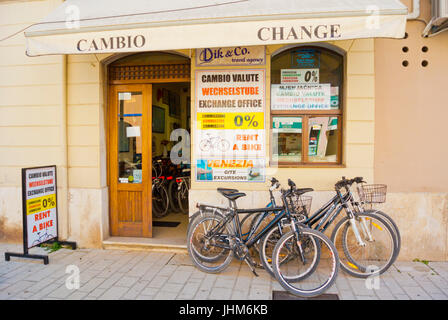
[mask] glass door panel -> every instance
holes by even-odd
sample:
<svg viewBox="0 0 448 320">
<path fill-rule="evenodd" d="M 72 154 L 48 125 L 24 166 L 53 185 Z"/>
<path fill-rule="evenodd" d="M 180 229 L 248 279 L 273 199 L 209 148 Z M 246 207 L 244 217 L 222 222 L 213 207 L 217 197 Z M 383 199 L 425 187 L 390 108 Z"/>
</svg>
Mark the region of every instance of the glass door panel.
<svg viewBox="0 0 448 320">
<path fill-rule="evenodd" d="M 142 133 L 142 111 L 143 97 L 142 92 L 119 92 L 118 99 L 119 99 L 118 126 L 118 183 L 129 183 L 138 184 L 142 183 L 142 148 L 143 144 Z"/>
</svg>

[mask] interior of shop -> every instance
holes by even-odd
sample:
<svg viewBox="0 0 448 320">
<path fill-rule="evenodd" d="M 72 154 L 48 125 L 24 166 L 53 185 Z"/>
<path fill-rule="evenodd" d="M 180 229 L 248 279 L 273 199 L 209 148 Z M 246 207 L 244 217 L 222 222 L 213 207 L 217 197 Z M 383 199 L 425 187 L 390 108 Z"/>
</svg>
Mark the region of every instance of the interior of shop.
<svg viewBox="0 0 448 320">
<path fill-rule="evenodd" d="M 188 191 L 190 184 L 190 166 L 182 152 L 181 144 L 185 134 L 190 133 L 190 83 L 164 83 L 153 85 L 152 94 L 152 212 L 153 238 L 158 240 L 169 241 L 173 243 L 180 243 L 185 241 L 188 219 Z"/>
</svg>

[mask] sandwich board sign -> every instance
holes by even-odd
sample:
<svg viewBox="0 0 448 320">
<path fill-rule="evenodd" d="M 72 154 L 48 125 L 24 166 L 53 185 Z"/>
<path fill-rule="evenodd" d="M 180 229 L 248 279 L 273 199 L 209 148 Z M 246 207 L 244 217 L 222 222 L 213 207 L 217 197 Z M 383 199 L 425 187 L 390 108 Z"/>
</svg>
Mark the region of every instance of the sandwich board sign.
<svg viewBox="0 0 448 320">
<path fill-rule="evenodd" d="M 44 255 L 30 255 L 27 250 L 46 242 L 52 242 L 57 241 L 58 235 L 57 198 L 57 178 L 56 165 L 42 167 L 26 168 L 22 168 L 22 197 L 23 219 L 23 245 L 24 253 L 5 253 L 5 258 L 7 262 L 11 256 L 38 259 L 43 259 L 45 264 L 48 264 L 48 256 Z M 64 242 L 71 245 L 73 249 L 77 248 L 75 243 Z"/>
</svg>

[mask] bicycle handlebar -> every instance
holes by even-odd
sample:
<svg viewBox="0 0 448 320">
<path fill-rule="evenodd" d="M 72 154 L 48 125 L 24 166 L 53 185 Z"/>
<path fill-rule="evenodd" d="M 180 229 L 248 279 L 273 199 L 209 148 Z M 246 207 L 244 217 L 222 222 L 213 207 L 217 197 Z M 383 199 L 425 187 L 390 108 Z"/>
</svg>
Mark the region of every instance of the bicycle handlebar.
<svg viewBox="0 0 448 320">
<path fill-rule="evenodd" d="M 341 178 L 343 179 L 339 181 L 335 184 L 335 188 L 337 192 L 340 189 L 345 187 L 346 188 L 350 187 L 353 183 L 365 183 L 365 180 L 364 182 L 363 177 L 356 177 L 352 179 L 347 179 L 344 177 Z"/>
<path fill-rule="evenodd" d="M 363 180 L 363 177 L 354 177 L 356 178 L 352 179 L 353 182 L 358 183 L 363 183 L 367 182 Z"/>
<path fill-rule="evenodd" d="M 271 182 L 271 187 L 268 189 L 271 191 L 273 191 L 279 188 L 280 186 L 280 184 L 278 180 L 274 177 L 272 177 Z"/>
<path fill-rule="evenodd" d="M 288 179 L 288 184 L 291 188 L 292 189 L 296 187 L 296 184 L 290 179 Z"/>
</svg>

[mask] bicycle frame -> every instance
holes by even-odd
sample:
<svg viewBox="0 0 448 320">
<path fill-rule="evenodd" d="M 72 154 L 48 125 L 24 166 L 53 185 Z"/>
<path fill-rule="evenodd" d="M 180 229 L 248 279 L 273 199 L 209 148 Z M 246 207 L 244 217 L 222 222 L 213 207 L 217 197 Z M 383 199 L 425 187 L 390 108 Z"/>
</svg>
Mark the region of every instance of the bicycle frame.
<svg viewBox="0 0 448 320">
<path fill-rule="evenodd" d="M 350 204 L 354 210 L 353 211 L 355 217 L 357 213 L 360 213 L 365 212 L 364 207 L 365 203 L 363 203 L 360 199 L 360 202 L 359 202 L 355 200 L 352 192 L 350 187 L 346 186 L 345 188 L 347 192 L 350 196 Z M 364 234 L 364 235 L 369 241 L 373 241 L 373 237 L 372 234 L 367 226 L 367 222 L 365 218 L 361 218 L 361 229 Z M 359 188 L 358 184 L 356 188 Z"/>
<path fill-rule="evenodd" d="M 279 224 L 282 219 L 289 215 L 288 214 L 284 207 L 277 207 L 271 189 L 270 192 L 271 200 L 265 208 L 247 209 L 237 209 L 234 201 L 229 201 L 230 203 L 229 208 L 224 208 L 215 206 L 201 205 L 199 210 L 204 209 L 218 211 L 223 215 L 224 219 L 210 231 L 210 235 L 221 232 L 225 226 L 233 220 L 233 236 L 241 240 L 246 247 L 250 248 L 262 237 L 276 224 Z M 241 221 L 239 217 L 240 214 L 255 214 L 257 213 L 263 213 L 251 229 L 248 234 L 243 234 L 241 228 Z M 269 215 L 274 212 L 276 212 L 275 217 L 272 221 L 259 232 L 255 234 L 255 232 L 258 228 L 263 220 Z M 230 245 L 226 246 L 215 244 L 215 246 L 227 249 L 232 249 Z M 247 235 L 247 238 L 243 236 Z"/>
<path fill-rule="evenodd" d="M 259 217 L 258 220 L 251 229 L 249 233 L 245 239 L 243 238 L 244 235 L 240 233 L 238 236 L 242 239 L 244 244 L 249 248 L 251 247 L 271 229 L 275 225 L 281 223 L 281 220 L 287 216 L 286 210 L 282 207 L 271 207 L 267 207 L 260 209 L 253 209 L 258 211 L 252 213 L 260 213 L 264 211 L 264 214 Z M 277 212 L 276 211 L 280 213 L 275 214 L 275 218 L 269 222 L 267 226 L 266 226 L 259 232 L 255 234 L 255 232 L 258 228 L 264 219 L 273 212 Z M 246 212 L 237 212 L 240 213 L 248 213 Z M 240 225 L 240 221 L 238 218 L 238 222 Z"/>
<path fill-rule="evenodd" d="M 338 191 L 336 195 L 324 205 L 319 209 L 310 217 L 302 223 L 316 230 L 324 233 L 331 224 L 339 215 L 342 210 L 343 210 L 350 195 L 348 194 L 343 195 Z"/>
</svg>

